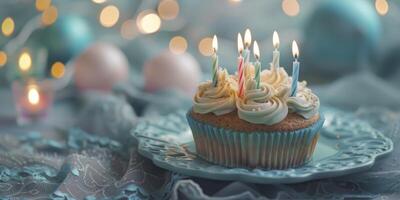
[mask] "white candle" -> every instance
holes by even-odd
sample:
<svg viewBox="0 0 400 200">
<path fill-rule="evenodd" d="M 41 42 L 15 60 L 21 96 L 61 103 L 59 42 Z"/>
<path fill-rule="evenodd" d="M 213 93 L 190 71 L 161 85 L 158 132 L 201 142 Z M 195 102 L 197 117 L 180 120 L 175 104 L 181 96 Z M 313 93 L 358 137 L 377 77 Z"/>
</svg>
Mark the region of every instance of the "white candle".
<svg viewBox="0 0 400 200">
<path fill-rule="evenodd" d="M 291 96 L 296 96 L 297 90 L 298 80 L 300 64 L 297 59 L 298 59 L 299 54 L 299 50 L 296 41 L 293 41 L 292 44 L 292 50 L 293 56 L 295 59 L 294 63 L 293 61 L 292 76 L 291 92 Z"/>
<path fill-rule="evenodd" d="M 216 87 L 218 83 L 218 57 L 217 53 L 218 47 L 218 43 L 216 35 L 214 35 L 212 42 L 213 51 L 212 60 L 212 74 L 213 72 L 212 78 L 212 82 L 214 87 Z"/>
<path fill-rule="evenodd" d="M 280 40 L 279 42 L 279 37 L 276 31 L 274 31 L 273 36 L 273 45 L 275 49 L 274 48 L 273 55 L 273 60 L 271 66 L 271 71 L 274 71 L 275 69 L 279 69 L 280 66 L 279 61 L 280 57 L 280 54 L 279 49 L 278 51 Z"/>
</svg>

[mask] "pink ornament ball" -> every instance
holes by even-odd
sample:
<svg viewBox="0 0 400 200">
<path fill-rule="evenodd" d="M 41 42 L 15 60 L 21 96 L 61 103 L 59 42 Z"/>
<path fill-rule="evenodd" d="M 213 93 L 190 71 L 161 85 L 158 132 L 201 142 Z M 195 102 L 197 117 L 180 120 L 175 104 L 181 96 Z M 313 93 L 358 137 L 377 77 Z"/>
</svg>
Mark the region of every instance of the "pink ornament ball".
<svg viewBox="0 0 400 200">
<path fill-rule="evenodd" d="M 197 86 L 201 79 L 201 72 L 199 64 L 193 56 L 187 53 L 179 54 L 175 54 L 169 51 L 166 51 L 151 59 L 145 63 L 143 71 L 145 80 L 145 90 L 149 92 L 156 92 L 161 90 L 172 89 L 176 89 L 190 96 L 191 96 L 195 93 Z"/>
<path fill-rule="evenodd" d="M 76 85 L 81 91 L 92 90 L 103 91 L 110 92 L 116 83 L 125 81 L 128 79 L 129 71 L 129 64 L 127 59 L 124 53 L 117 47 L 111 44 L 105 43 L 96 43 L 92 45 L 76 58 L 74 62 L 75 70 L 74 76 Z"/>
</svg>

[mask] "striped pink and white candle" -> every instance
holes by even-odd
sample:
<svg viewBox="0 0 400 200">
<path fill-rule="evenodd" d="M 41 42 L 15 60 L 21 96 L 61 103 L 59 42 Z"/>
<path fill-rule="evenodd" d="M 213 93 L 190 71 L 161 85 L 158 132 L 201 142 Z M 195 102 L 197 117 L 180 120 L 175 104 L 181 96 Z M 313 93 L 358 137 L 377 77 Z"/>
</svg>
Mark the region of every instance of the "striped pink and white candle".
<svg viewBox="0 0 400 200">
<path fill-rule="evenodd" d="M 244 95 L 244 74 L 244 60 L 242 56 L 243 50 L 243 42 L 242 37 L 240 33 L 238 33 L 238 37 L 237 40 L 239 57 L 238 58 L 238 96 L 241 97 Z"/>
</svg>

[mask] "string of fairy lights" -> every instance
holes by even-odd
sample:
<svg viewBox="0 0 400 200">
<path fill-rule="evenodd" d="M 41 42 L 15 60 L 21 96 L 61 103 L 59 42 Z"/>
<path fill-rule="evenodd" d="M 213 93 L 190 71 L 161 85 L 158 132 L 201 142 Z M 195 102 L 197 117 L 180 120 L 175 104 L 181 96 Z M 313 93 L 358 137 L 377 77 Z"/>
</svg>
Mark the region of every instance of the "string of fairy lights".
<svg viewBox="0 0 400 200">
<path fill-rule="evenodd" d="M 178 0 L 159 0 L 156 10 L 147 9 L 139 11 L 135 18 L 128 19 L 122 22 L 120 28 L 120 33 L 121 37 L 127 40 L 131 40 L 142 34 L 151 34 L 160 31 L 163 21 L 175 20 L 178 16 L 180 11 L 180 6 Z M 117 6 L 106 0 L 91 0 L 96 4 L 104 5 L 98 15 L 98 22 L 105 28 L 111 28 L 116 26 L 120 20 L 120 10 Z M 56 6 L 52 4 L 52 0 L 35 0 L 35 9 L 41 13 L 40 20 L 40 26 L 49 26 L 55 23 L 58 17 L 58 10 Z M 179 35 L 171 37 L 169 44 L 170 51 L 177 54 L 185 53 L 188 47 L 188 41 L 184 36 Z M 287 16 L 294 17 L 300 14 L 300 5 L 298 0 L 282 0 L 281 4 L 282 10 Z M 2 19 L 1 26 L 1 31 L 4 37 L 13 37 L 15 29 L 15 22 L 13 18 L 9 16 Z M 206 37 L 199 40 L 197 47 L 201 55 L 209 57 L 212 53 L 212 38 Z M 32 59 L 29 51 L 21 51 L 18 59 L 18 63 L 20 71 L 25 71 L 29 70 L 32 64 Z M 60 78 L 64 76 L 65 72 L 65 67 L 63 63 L 56 61 L 51 66 L 51 75 L 55 78 Z M 389 5 L 387 0 L 375 0 L 375 7 L 378 14 L 383 16 L 387 14 L 389 10 Z M 8 52 L 4 50 L 0 50 L 0 68 L 6 65 L 8 61 Z M 242 0 L 227 0 L 231 3 L 236 4 L 242 3 Z"/>
</svg>

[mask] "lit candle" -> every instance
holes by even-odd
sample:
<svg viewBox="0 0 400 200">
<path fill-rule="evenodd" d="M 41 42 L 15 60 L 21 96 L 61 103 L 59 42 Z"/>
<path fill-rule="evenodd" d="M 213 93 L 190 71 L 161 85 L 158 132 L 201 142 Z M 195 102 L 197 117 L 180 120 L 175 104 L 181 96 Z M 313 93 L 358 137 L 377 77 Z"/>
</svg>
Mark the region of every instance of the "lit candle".
<svg viewBox="0 0 400 200">
<path fill-rule="evenodd" d="M 214 35 L 212 42 L 213 53 L 212 58 L 212 72 L 213 74 L 212 79 L 212 83 L 214 87 L 216 87 L 218 83 L 218 57 L 217 53 L 218 47 L 218 43 L 216 35 Z"/>
<path fill-rule="evenodd" d="M 255 72 L 256 88 L 258 89 L 260 85 L 260 78 L 261 68 L 261 64 L 259 60 L 260 60 L 260 54 L 258 45 L 257 41 L 254 41 L 253 50 L 253 51 L 256 61 L 254 67 L 255 65 Z"/>
<path fill-rule="evenodd" d="M 249 63 L 250 51 L 249 49 L 251 45 L 251 33 L 249 29 L 247 29 L 245 30 L 244 41 L 244 46 L 245 48 L 243 52 L 244 56 L 245 67 L 244 71 L 246 79 L 248 74 L 249 74 L 248 70 Z"/>
<path fill-rule="evenodd" d="M 273 45 L 275 49 L 273 52 L 273 60 L 271 66 L 271 71 L 274 71 L 275 69 L 279 69 L 280 65 L 279 64 L 280 52 L 278 50 L 280 41 L 279 43 L 279 37 L 276 31 L 274 31 L 273 36 Z"/>
<path fill-rule="evenodd" d="M 33 106 L 38 105 L 40 101 L 40 97 L 39 92 L 36 85 L 33 85 L 28 88 L 27 97 L 29 104 Z"/>
<path fill-rule="evenodd" d="M 23 94 L 23 98 L 26 98 L 25 102 L 25 110 L 31 114 L 37 113 L 41 111 L 43 104 L 41 97 L 41 92 L 39 86 L 35 83 L 28 83 L 25 90 L 26 92 L 24 96 Z"/>
<path fill-rule="evenodd" d="M 291 92 L 291 96 L 296 96 L 297 88 L 298 79 L 299 73 L 300 63 L 298 62 L 299 50 L 296 41 L 293 41 L 292 44 L 292 53 L 295 60 L 293 63 L 292 72 L 292 77 Z"/>
<path fill-rule="evenodd" d="M 53 98 L 53 94 L 51 82 L 45 80 L 41 81 L 37 81 L 32 79 L 25 81 L 13 81 L 13 91 L 14 97 L 17 113 L 17 122 L 20 124 L 24 124 L 32 122 L 46 117 L 48 111 L 52 102 Z"/>
<path fill-rule="evenodd" d="M 242 56 L 243 50 L 243 42 L 242 37 L 240 33 L 238 33 L 237 43 L 238 45 L 238 54 L 239 52 L 238 61 L 238 77 L 239 93 L 239 97 L 242 97 L 244 93 L 244 61 Z"/>
</svg>

